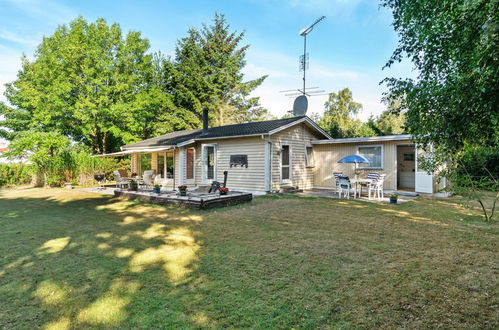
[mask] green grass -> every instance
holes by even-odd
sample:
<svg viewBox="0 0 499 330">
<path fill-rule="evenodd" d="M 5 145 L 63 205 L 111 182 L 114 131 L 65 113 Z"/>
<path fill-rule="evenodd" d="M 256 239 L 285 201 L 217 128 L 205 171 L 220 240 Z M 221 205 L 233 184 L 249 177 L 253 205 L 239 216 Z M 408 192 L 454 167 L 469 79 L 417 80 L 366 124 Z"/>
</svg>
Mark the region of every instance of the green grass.
<svg viewBox="0 0 499 330">
<path fill-rule="evenodd" d="M 463 209 L 452 199 L 421 198 L 399 205 L 380 204 L 319 198 L 263 197 L 243 206 L 200 212 L 122 201 L 76 190 L 19 188 L 0 190 L 0 328 L 12 329 L 121 328 L 352 328 L 498 328 L 497 269 L 498 225 L 484 223 L 476 211 Z"/>
</svg>

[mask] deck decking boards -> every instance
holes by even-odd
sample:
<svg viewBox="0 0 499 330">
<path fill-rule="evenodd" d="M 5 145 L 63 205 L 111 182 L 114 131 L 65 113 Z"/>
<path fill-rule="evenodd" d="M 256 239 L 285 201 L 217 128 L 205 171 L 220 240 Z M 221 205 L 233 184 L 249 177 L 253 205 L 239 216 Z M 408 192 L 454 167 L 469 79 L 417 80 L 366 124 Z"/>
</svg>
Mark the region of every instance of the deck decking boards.
<svg viewBox="0 0 499 330">
<path fill-rule="evenodd" d="M 114 195 L 119 198 L 131 200 L 138 200 L 151 203 L 163 205 L 176 205 L 192 209 L 207 209 L 230 206 L 236 205 L 251 201 L 253 197 L 251 193 L 248 193 L 233 191 L 227 195 L 223 195 L 202 193 L 188 193 L 188 196 L 178 196 L 175 192 L 163 193 L 159 195 L 148 191 L 138 191 L 138 192 L 122 190 L 114 190 Z"/>
</svg>

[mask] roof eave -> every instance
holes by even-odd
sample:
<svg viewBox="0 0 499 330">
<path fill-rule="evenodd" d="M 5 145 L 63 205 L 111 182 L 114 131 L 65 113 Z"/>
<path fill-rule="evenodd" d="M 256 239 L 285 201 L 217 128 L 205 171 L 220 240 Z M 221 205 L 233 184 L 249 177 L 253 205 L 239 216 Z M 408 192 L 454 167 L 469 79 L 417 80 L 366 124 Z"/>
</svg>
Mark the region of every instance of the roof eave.
<svg viewBox="0 0 499 330">
<path fill-rule="evenodd" d="M 342 138 L 323 140 L 312 140 L 311 143 L 314 144 L 329 144 L 352 143 L 376 142 L 397 141 L 412 140 L 412 135 L 408 134 L 399 134 L 401 135 L 378 136 L 372 137 L 350 138 Z"/>
</svg>

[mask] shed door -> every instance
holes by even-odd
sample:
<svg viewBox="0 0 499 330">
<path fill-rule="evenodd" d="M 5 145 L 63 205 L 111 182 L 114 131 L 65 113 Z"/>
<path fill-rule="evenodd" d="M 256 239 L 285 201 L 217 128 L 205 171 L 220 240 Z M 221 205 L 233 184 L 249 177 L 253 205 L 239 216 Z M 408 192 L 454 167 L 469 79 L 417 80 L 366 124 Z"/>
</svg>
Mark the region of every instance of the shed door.
<svg viewBox="0 0 499 330">
<path fill-rule="evenodd" d="M 429 173 L 419 167 L 419 160 L 420 156 L 425 155 L 424 150 L 420 149 L 419 150 L 416 145 L 415 160 L 415 191 L 422 193 L 433 193 L 433 173 Z M 430 149 L 431 151 L 431 146 Z"/>
</svg>

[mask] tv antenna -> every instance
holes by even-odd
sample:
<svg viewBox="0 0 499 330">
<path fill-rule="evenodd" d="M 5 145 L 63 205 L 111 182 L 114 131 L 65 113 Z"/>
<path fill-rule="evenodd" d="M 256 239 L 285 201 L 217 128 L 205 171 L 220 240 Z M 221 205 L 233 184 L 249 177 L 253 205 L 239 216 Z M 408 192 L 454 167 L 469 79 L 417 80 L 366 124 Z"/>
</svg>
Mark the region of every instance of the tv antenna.
<svg viewBox="0 0 499 330">
<path fill-rule="evenodd" d="M 325 16 L 321 16 L 309 26 L 299 31 L 299 35 L 304 37 L 304 42 L 303 55 L 300 56 L 299 61 L 299 71 L 303 71 L 303 85 L 302 89 L 293 89 L 280 91 L 280 93 L 288 93 L 283 95 L 288 97 L 295 98 L 292 113 L 296 116 L 300 116 L 305 115 L 308 107 L 308 101 L 307 97 L 323 95 L 327 95 L 324 90 L 320 90 L 319 87 L 306 87 L 306 71 L 309 67 L 309 57 L 306 51 L 306 39 L 308 34 L 313 30 L 314 26 L 326 18 Z"/>
</svg>

